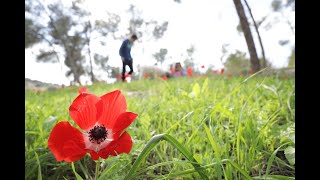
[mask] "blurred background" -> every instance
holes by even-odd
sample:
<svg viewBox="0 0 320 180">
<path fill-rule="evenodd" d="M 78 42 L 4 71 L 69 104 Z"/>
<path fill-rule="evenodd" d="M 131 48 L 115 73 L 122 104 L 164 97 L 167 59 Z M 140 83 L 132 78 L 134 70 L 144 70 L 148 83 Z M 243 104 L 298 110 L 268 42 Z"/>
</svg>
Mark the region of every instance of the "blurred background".
<svg viewBox="0 0 320 180">
<path fill-rule="evenodd" d="M 231 1 L 207 0 L 200 1 L 190 0 L 124 0 L 120 1 L 102 0 L 25 0 L 25 72 L 26 84 L 47 83 L 58 86 L 81 85 L 89 85 L 95 82 L 101 82 L 112 83 L 117 82 L 122 68 L 122 64 L 118 52 L 123 40 L 133 33 L 137 34 L 139 39 L 135 43 L 131 51 L 134 69 L 132 80 L 140 80 L 150 78 L 166 76 L 168 78 L 179 76 L 221 75 L 222 70 L 224 75 L 243 76 L 255 72 L 266 67 L 275 71 L 283 70 L 294 74 L 295 58 L 295 0 L 235 0 Z"/>
</svg>

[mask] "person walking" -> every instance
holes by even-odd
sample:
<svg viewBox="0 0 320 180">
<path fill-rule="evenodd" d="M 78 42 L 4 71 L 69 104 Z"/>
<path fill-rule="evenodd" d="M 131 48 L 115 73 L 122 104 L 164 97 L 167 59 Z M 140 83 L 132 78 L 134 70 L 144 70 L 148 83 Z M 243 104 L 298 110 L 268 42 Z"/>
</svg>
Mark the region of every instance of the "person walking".
<svg viewBox="0 0 320 180">
<path fill-rule="evenodd" d="M 121 46 L 119 50 L 119 55 L 121 56 L 122 64 L 122 77 L 121 77 L 123 82 L 124 82 L 126 77 L 125 76 L 126 66 L 129 66 L 130 70 L 128 74 L 129 75 L 131 75 L 133 72 L 133 58 L 131 56 L 131 49 L 133 45 L 134 42 L 138 39 L 136 34 L 132 34 L 131 36 L 123 41 Z"/>
</svg>

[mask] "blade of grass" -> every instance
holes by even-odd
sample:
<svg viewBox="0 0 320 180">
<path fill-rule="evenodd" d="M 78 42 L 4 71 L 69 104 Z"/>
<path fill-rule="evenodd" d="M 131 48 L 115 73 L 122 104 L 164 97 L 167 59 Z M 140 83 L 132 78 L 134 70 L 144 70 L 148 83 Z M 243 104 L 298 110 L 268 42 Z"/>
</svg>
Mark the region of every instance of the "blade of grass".
<svg viewBox="0 0 320 180">
<path fill-rule="evenodd" d="M 251 176 L 242 169 L 235 163 L 232 161 L 228 159 L 226 160 L 235 168 L 240 172 L 242 172 L 240 173 L 248 179 L 248 180 L 252 180 L 252 177 L 249 177 Z"/>
<path fill-rule="evenodd" d="M 285 145 L 289 144 L 290 143 L 292 142 L 288 142 L 286 143 L 285 143 L 278 147 L 271 155 L 268 161 L 265 175 L 267 177 L 270 171 L 271 166 L 275 158 L 277 153 L 280 149 L 281 148 Z"/>
<path fill-rule="evenodd" d="M 253 178 L 247 173 L 242 169 L 235 163 L 232 161 L 228 159 L 222 159 L 221 162 L 224 163 L 228 163 L 230 164 L 236 169 L 245 177 L 246 177 L 247 180 L 253 180 Z M 172 173 L 166 178 L 173 178 L 173 177 L 185 175 L 190 174 L 196 172 L 196 170 L 194 169 L 188 169 L 183 171 Z M 200 167 L 205 169 L 213 167 L 217 165 L 216 161 L 215 163 L 213 163 L 203 166 Z"/>
<path fill-rule="evenodd" d="M 181 121 L 188 117 L 192 114 L 193 114 L 194 111 L 192 111 L 188 113 L 178 121 L 170 127 L 168 128 L 166 132 L 168 133 L 170 130 L 176 126 L 181 123 Z"/>
<path fill-rule="evenodd" d="M 179 150 L 188 160 L 192 162 L 198 163 L 194 158 L 192 154 L 182 145 L 174 138 L 168 134 L 159 134 L 152 137 L 143 150 L 137 158 L 133 165 L 124 179 L 127 180 L 133 178 L 138 168 L 142 161 L 157 144 L 162 140 L 164 140 L 168 142 L 173 146 Z M 207 174 L 206 176 L 204 169 L 198 164 L 193 164 L 195 163 L 191 164 L 193 165 L 195 169 L 203 179 L 208 179 Z"/>
<path fill-rule="evenodd" d="M 83 180 L 83 178 L 75 171 L 75 167 L 73 162 L 71 163 L 72 169 L 75 175 L 77 180 Z"/>
<path fill-rule="evenodd" d="M 214 138 L 206 124 L 204 124 L 204 127 L 208 138 L 214 150 L 214 154 L 217 160 L 217 162 L 218 168 L 217 165 L 215 169 L 217 170 L 218 178 L 221 179 L 222 179 L 222 173 L 220 168 L 219 167 L 219 166 L 222 167 L 221 165 L 221 161 L 220 146 L 218 146 L 218 145 L 214 139 Z"/>
<path fill-rule="evenodd" d="M 36 179 L 41 180 L 42 180 L 41 167 L 39 159 L 37 154 L 34 150 L 35 155 L 38 165 L 38 178 Z"/>
</svg>

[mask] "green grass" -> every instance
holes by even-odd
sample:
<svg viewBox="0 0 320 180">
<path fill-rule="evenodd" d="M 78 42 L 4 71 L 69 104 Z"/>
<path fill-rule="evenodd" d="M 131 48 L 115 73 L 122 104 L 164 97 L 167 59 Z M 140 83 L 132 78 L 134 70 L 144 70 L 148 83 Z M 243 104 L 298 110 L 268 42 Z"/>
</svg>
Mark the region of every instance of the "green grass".
<svg viewBox="0 0 320 180">
<path fill-rule="evenodd" d="M 192 78 L 177 78 L 166 81 L 160 80 L 152 80 L 134 81 L 129 84 L 122 83 L 110 84 L 99 83 L 86 87 L 90 92 L 99 96 L 116 89 L 121 90 L 127 100 L 128 110 L 140 114 L 127 130 L 131 136 L 134 144 L 130 154 L 124 154 L 101 161 L 100 174 L 100 179 L 122 179 L 126 177 L 141 153 L 154 135 L 163 134 L 168 134 L 184 147 L 193 157 L 186 157 L 175 145 L 165 140 L 158 142 L 135 168 L 133 179 L 202 179 L 196 167 L 204 169 L 209 179 L 226 179 L 230 180 L 243 179 L 294 179 L 295 167 L 279 154 L 290 146 L 294 146 L 292 139 L 292 131 L 294 131 L 295 111 L 295 78 L 282 79 L 278 77 L 271 77 L 255 76 L 249 79 L 241 78 L 210 77 L 206 79 Z M 25 179 L 77 179 L 71 163 L 62 162 L 58 163 L 47 147 L 47 142 L 50 131 L 57 122 L 67 119 L 73 126 L 77 127 L 69 115 L 68 109 L 73 100 L 78 94 L 78 87 L 68 87 L 63 89 L 38 93 L 26 89 L 25 110 L 26 114 L 25 127 L 25 155 L 26 159 L 25 168 Z M 96 163 L 87 154 L 85 157 L 74 163 L 74 170 L 84 179 L 94 179 Z M 291 133 L 291 138 L 287 135 Z"/>
</svg>

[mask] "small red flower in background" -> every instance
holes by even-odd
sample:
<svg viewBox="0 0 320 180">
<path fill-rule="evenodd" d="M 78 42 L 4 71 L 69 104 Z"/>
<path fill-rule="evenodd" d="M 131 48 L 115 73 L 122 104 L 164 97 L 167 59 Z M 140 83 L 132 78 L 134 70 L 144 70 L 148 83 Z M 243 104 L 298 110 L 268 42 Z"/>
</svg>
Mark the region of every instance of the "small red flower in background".
<svg viewBox="0 0 320 180">
<path fill-rule="evenodd" d="M 108 158 L 108 156 L 115 156 L 122 153 L 129 153 L 132 147 L 132 140 L 129 134 L 125 130 L 135 119 L 138 115 L 132 112 L 126 112 L 127 106 L 125 98 L 119 90 L 113 91 L 100 97 L 90 93 L 84 88 L 80 88 L 78 97 L 73 102 L 69 108 L 69 112 L 71 117 L 82 130 L 81 132 L 76 127 L 71 126 L 69 122 L 65 121 L 57 123 L 51 132 L 48 141 L 48 146 L 55 157 L 57 161 L 73 162 L 82 158 L 86 153 L 90 153 L 92 159 L 96 160 L 100 157 L 104 159 Z"/>
<path fill-rule="evenodd" d="M 145 78 L 151 77 L 150 76 L 150 74 L 147 73 L 142 76 Z"/>
<path fill-rule="evenodd" d="M 213 74 L 218 74 L 218 70 L 213 70 Z"/>
<path fill-rule="evenodd" d="M 230 74 L 232 73 L 228 73 L 227 77 L 228 76 L 230 78 L 234 75 Z"/>
<path fill-rule="evenodd" d="M 223 67 L 221 70 L 221 75 L 223 75 L 225 70 L 224 69 Z"/>
<path fill-rule="evenodd" d="M 161 77 L 161 79 L 166 80 L 167 80 L 167 75 L 166 77 L 165 75 Z"/>
<path fill-rule="evenodd" d="M 203 66 L 202 64 L 201 68 L 205 68 L 204 64 Z"/>
</svg>

